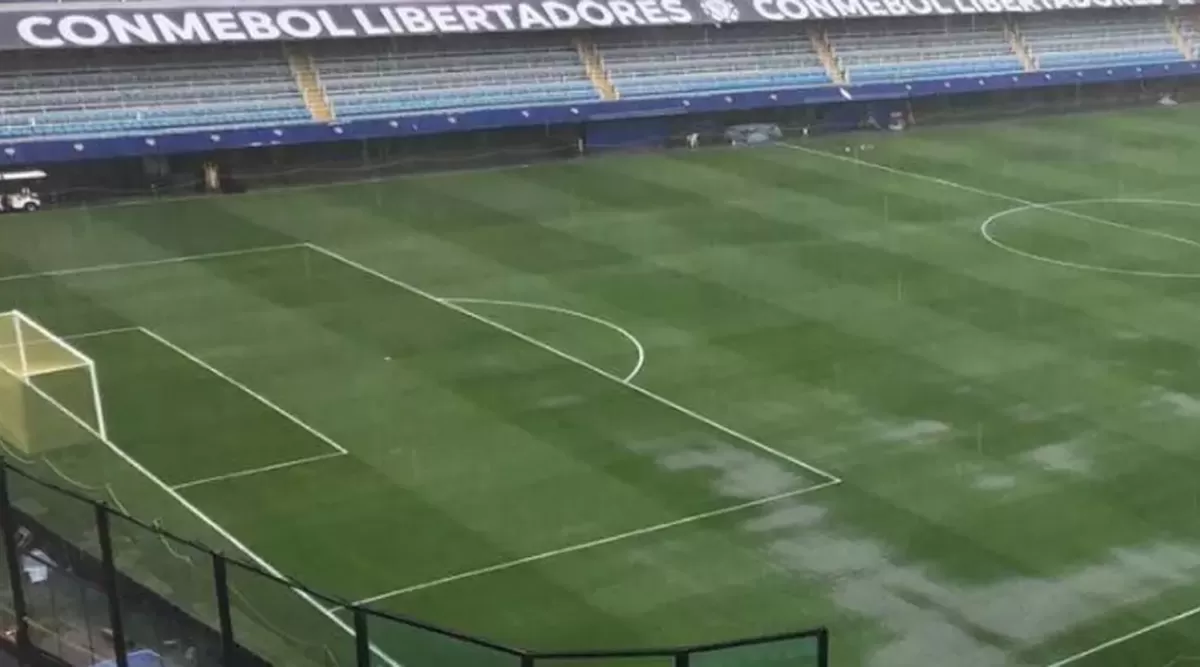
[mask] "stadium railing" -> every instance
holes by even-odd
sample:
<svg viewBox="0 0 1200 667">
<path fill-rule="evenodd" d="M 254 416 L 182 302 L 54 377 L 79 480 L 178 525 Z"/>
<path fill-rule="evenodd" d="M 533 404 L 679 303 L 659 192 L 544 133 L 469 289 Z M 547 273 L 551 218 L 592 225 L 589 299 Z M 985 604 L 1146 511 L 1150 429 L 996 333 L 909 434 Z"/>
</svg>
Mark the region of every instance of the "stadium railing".
<svg viewBox="0 0 1200 667">
<path fill-rule="evenodd" d="M 553 653 L 517 649 L 378 610 L 356 606 L 172 533 L 155 522 L 142 521 L 88 495 L 47 482 L 33 472 L 30 460 L 3 458 L 0 467 L 0 649 L 28 665 L 112 667 L 272 667 L 599 667 L 828 667 L 830 637 L 825 627 L 714 644 L 638 650 L 593 650 Z"/>
</svg>

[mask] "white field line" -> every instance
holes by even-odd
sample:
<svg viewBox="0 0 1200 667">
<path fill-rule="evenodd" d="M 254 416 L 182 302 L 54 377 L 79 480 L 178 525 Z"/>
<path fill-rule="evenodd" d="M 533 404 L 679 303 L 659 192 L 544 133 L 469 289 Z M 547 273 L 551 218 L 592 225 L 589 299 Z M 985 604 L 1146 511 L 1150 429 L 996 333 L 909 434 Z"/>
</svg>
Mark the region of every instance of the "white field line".
<svg viewBox="0 0 1200 667">
<path fill-rule="evenodd" d="M 22 274 L 0 275 L 0 282 L 4 282 L 37 278 L 82 274 L 133 268 L 137 268 L 181 263 L 200 260 L 224 258 L 305 247 L 304 242 L 271 246 L 264 246 L 226 251 L 179 256 L 160 259 L 97 265 L 26 273 Z M 99 335 L 103 332 L 97 332 L 89 335 Z"/>
<path fill-rule="evenodd" d="M 29 369 L 25 372 L 26 377 L 34 377 L 69 370 L 80 368 L 90 368 L 89 364 L 82 362 L 74 363 L 62 364 L 51 366 L 38 366 Z"/>
<path fill-rule="evenodd" d="M 336 451 L 279 463 L 190 481 L 174 485 L 174 490 L 180 490 L 206 484 L 251 476 L 263 473 L 281 470 L 334 458 L 345 456 L 346 452 Z"/>
<path fill-rule="evenodd" d="M 115 264 L 0 277 L 0 281 L 112 270 L 224 257 L 277 250 L 305 247 L 502 331 L 627 387 L 651 399 L 781 459 L 822 477 L 825 481 L 817 485 L 747 502 L 508 562 L 387 593 L 367 600 L 373 601 L 553 557 L 615 542 L 730 513 L 833 486 L 842 482 L 841 478 L 779 451 L 630 382 L 644 366 L 645 350 L 639 340 L 627 330 L 607 320 L 564 308 L 542 304 L 475 298 L 440 298 L 315 244 L 294 244 L 122 264 Z M 618 332 L 635 346 L 637 359 L 634 367 L 623 379 L 568 353 L 456 304 L 458 303 L 485 303 L 557 312 L 594 322 Z M 340 456 L 348 453 L 343 447 L 270 401 L 189 352 L 145 327 L 126 327 L 72 336 L 76 338 L 132 331 L 139 331 L 237 387 L 328 444 L 337 451 L 326 454 L 189 482 L 170 488 L 130 458 L 121 456 L 157 484 L 168 490 L 189 509 L 272 574 L 277 574 L 271 566 L 201 513 L 199 509 L 182 499 L 179 490 L 201 484 L 266 472 Z M 352 632 L 331 610 L 318 604 L 306 593 L 304 598 L 334 620 L 347 632 Z M 384 658 L 391 667 L 400 667 L 384 654 Z"/>
<path fill-rule="evenodd" d="M 539 166 L 552 166 L 558 164 L 572 165 L 584 160 L 590 162 L 622 159 L 620 152 L 609 155 L 590 155 L 562 160 L 548 159 L 534 155 L 531 161 L 512 164 L 462 168 L 447 168 L 421 172 L 365 175 L 359 178 L 303 184 L 267 186 L 225 196 L 235 198 L 255 198 L 282 193 L 316 191 L 340 187 L 369 184 L 384 185 L 395 182 L 413 181 L 462 175 L 521 170 Z M 67 210 L 98 210 L 127 207 L 134 207 L 212 199 L 212 194 L 177 194 L 169 195 L 134 197 L 87 204 L 72 208 L 43 209 L 42 214 Z M 710 145 L 694 149 L 678 148 L 665 150 L 667 154 L 684 154 L 695 152 L 710 153 L 733 150 L 730 146 Z M 383 170 L 399 163 L 394 162 L 357 168 L 353 167 L 335 171 L 364 171 L 372 169 Z M 1090 112 L 1096 115 L 1105 115 L 1116 112 L 1105 111 Z M 490 151 L 495 155 L 504 151 Z"/>
<path fill-rule="evenodd" d="M 571 164 L 581 159 L 592 161 L 610 159 L 604 156 L 593 156 L 563 160 L 546 159 L 536 156 L 529 162 L 465 168 L 450 168 L 421 172 L 382 175 L 376 174 L 330 182 L 318 182 L 303 184 L 269 186 L 227 196 L 238 198 L 254 198 L 282 193 L 313 191 L 349 186 L 369 184 L 384 185 L 389 183 L 464 175 L 527 169 L 535 166 L 550 165 L 558 163 Z M 124 199 L 87 204 L 71 209 L 56 208 L 51 211 L 72 210 L 100 210 L 212 199 L 212 194 L 184 194 Z M 359 168 L 348 168 L 343 171 L 362 171 L 372 169 L 385 169 L 398 163 L 394 162 Z M 700 146 L 699 151 L 729 150 L 728 146 Z M 677 153 L 685 149 L 675 149 Z M 492 150 L 492 154 L 501 152 Z"/>
<path fill-rule="evenodd" d="M 1173 279 L 1200 279 L 1200 272 L 1168 272 L 1114 268 L 1100 265 L 1067 261 L 1041 255 L 1008 245 L 995 237 L 989 229 L 995 222 L 1007 216 L 1029 210 L 1034 207 L 1026 206 L 1017 206 L 992 214 L 980 224 L 979 231 L 985 240 L 1000 249 L 1031 260 L 1067 268 L 1128 276 Z M 1154 204 L 1196 208 L 1200 208 L 1200 203 L 1166 199 L 1112 197 L 1058 201 L 1047 203 L 1040 207 L 1049 210 L 1058 210 L 1059 207 L 1082 203 L 1129 204 Z M 1200 246 L 1200 243 L 1168 234 L 1164 235 L 1153 230 L 1144 230 L 1137 228 L 1138 232 L 1185 243 L 1192 246 Z"/>
<path fill-rule="evenodd" d="M 1200 607 L 1196 607 L 1154 623 L 1067 657 L 1051 664 L 1046 667 L 1063 667 L 1122 643 L 1166 626 L 1196 615 L 1200 613 Z"/>
<path fill-rule="evenodd" d="M 63 340 L 71 340 L 105 336 L 119 333 L 140 332 L 142 327 L 136 326 L 128 326 L 124 327 L 117 327 L 108 329 L 92 331 L 60 336 Z"/>
<path fill-rule="evenodd" d="M 279 406 L 269 399 L 260 394 L 184 349 L 176 345 L 148 328 L 139 327 L 140 331 L 199 366 L 244 392 L 262 404 L 325 443 L 339 454 L 348 454 L 347 450 L 343 446 L 297 417 Z"/>
<path fill-rule="evenodd" d="M 793 144 L 784 143 L 783 146 L 809 154 L 855 164 L 986 196 L 1018 203 L 1026 207 L 1051 210 L 1094 222 L 1146 233 L 1193 245 L 1200 245 L 1198 242 L 1164 233 L 1156 233 L 1151 230 L 1146 230 L 1056 207 L 1052 204 L 1041 204 L 1005 194 L 982 189 L 933 176 L 903 170 L 855 158 L 813 149 Z M 1173 616 L 1145 626 L 1139 629 L 1115 638 L 1050 664 L 1046 667 L 1063 667 L 1147 633 L 1196 615 L 1200 613 L 1200 605 Z"/>
<path fill-rule="evenodd" d="M 621 379 L 625 382 L 631 382 L 643 368 L 646 356 L 645 349 L 637 337 L 622 327 L 608 320 L 569 309 L 550 305 L 529 302 L 491 299 L 462 297 L 463 298 L 441 298 L 444 302 L 464 304 L 486 304 L 546 311 L 557 313 L 582 319 L 610 329 L 621 335 L 633 345 L 636 351 L 636 360 L 632 369 Z"/>
<path fill-rule="evenodd" d="M 358 270 L 489 326 L 504 332 L 621 385 L 669 408 L 707 425 L 733 438 L 819 476 L 826 480 L 837 483 L 843 481 L 839 477 L 765 444 L 671 400 L 611 373 L 569 353 L 448 300 L 437 297 L 416 286 L 388 275 L 319 245 L 309 243 L 308 248 Z"/>
<path fill-rule="evenodd" d="M 219 523 L 213 519 L 125 451 L 89 424 L 72 413 L 51 396 L 35 385 L 15 375 L 24 385 L 60 410 L 137 471 L 162 490 L 206 525 L 243 553 L 262 570 L 282 581 L 289 581 L 289 578 L 237 538 Z M 309 592 L 289 585 L 291 591 L 353 638 L 356 634 L 354 628 L 320 603 Z M 404 667 L 401 663 L 391 657 L 372 644 L 370 650 L 389 667 Z M 173 349 L 179 350 L 175 346 L 167 344 Z M 158 341 L 163 339 L 154 336 Z"/>
<path fill-rule="evenodd" d="M 1057 206 L 1053 202 L 1041 203 L 924 174 L 908 171 L 869 161 L 785 142 L 777 145 L 808 154 L 867 167 L 956 189 L 988 197 L 1016 203 L 1028 208 L 1048 210 L 1087 221 L 1200 247 L 1200 242 L 1159 231 L 1124 224 Z"/>
<path fill-rule="evenodd" d="M 57 337 L 65 341 L 104 336 L 121 333 L 134 332 L 140 332 L 140 327 L 134 326 L 127 326 L 79 333 L 61 336 Z M 86 362 L 81 363 L 54 369 L 52 370 L 64 370 L 70 368 L 83 367 L 88 366 Z M 18 343 L 0 344 L 0 350 L 5 349 L 18 347 Z"/>
<path fill-rule="evenodd" d="M 778 494 L 645 527 L 614 535 L 476 569 L 389 591 L 357 601 L 354 605 L 363 605 L 455 582 L 501 571 L 563 555 L 582 551 L 729 514 L 813 492 L 839 484 L 840 480 L 829 479 L 817 485 Z"/>
<path fill-rule="evenodd" d="M 134 326 L 127 326 L 60 336 L 58 338 L 65 341 L 105 336 L 114 334 L 141 331 L 140 327 Z M 34 372 L 26 373 L 29 377 L 64 370 L 87 367 L 90 362 L 82 360 L 80 363 L 64 364 L 52 367 L 39 368 Z M 19 347 L 18 343 L 0 344 L 0 350 Z M 50 344 L 50 341 L 44 341 L 45 344 Z"/>
</svg>

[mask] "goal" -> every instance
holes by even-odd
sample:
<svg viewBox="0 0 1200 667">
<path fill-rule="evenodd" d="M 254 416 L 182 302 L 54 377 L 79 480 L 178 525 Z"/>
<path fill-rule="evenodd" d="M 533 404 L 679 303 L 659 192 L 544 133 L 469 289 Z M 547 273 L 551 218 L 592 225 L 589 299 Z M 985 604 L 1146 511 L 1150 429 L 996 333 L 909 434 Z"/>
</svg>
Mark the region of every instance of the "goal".
<svg viewBox="0 0 1200 667">
<path fill-rule="evenodd" d="M 26 453 L 35 454 L 78 444 L 108 441 L 94 361 L 48 329 L 20 311 L 0 312 L 0 439 Z"/>
</svg>

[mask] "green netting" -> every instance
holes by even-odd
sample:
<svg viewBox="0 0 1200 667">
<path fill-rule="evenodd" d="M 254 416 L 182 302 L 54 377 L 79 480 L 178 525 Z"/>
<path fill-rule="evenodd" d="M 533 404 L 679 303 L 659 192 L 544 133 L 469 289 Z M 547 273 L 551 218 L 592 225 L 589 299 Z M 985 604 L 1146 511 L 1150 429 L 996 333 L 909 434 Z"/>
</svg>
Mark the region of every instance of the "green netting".
<svg viewBox="0 0 1200 667">
<path fill-rule="evenodd" d="M 18 320 L 15 314 L 10 313 L 0 313 L 0 366 L 8 370 L 13 374 L 19 376 L 24 375 L 24 365 L 21 358 L 21 353 L 17 335 L 18 327 Z"/>
<path fill-rule="evenodd" d="M 30 451 L 31 435 L 25 407 L 26 394 L 31 393 L 29 388 L 21 378 L 5 366 L 0 371 L 0 439 L 27 453 Z"/>
<path fill-rule="evenodd" d="M 18 443 L 26 453 L 39 454 L 76 445 L 101 445 L 99 418 L 95 411 L 90 366 L 75 366 L 28 377 L 23 399 L 26 439 L 24 443 Z"/>
<path fill-rule="evenodd" d="M 0 437 L 24 453 L 41 453 L 78 444 L 97 443 L 105 430 L 99 404 L 93 364 L 84 356 L 28 318 L 16 313 L 0 313 Z"/>
<path fill-rule="evenodd" d="M 23 363 L 22 371 L 25 376 L 30 377 L 65 369 L 88 365 L 90 360 L 75 350 L 65 341 L 59 338 L 32 320 L 22 315 L 10 316 L 15 318 L 17 341 Z"/>
</svg>

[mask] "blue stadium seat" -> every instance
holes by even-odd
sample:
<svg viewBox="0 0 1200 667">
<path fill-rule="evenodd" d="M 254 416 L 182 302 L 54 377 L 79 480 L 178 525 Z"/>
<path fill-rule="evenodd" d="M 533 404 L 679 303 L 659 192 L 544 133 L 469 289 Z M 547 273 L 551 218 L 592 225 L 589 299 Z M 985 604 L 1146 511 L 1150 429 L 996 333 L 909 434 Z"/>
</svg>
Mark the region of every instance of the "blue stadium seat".
<svg viewBox="0 0 1200 667">
<path fill-rule="evenodd" d="M 849 69 L 851 83 L 897 82 L 916 80 L 1015 73 L 1023 71 L 1021 63 L 1015 56 L 953 62 L 907 62 L 892 64 L 864 65 Z"/>
<path fill-rule="evenodd" d="M 1178 50 L 1167 51 L 1136 51 L 1132 52 L 1112 51 L 1089 51 L 1049 53 L 1038 57 L 1040 68 L 1044 70 L 1070 69 L 1127 65 L 1142 65 L 1166 63 L 1185 60 Z"/>
<path fill-rule="evenodd" d="M 866 20 L 841 23 L 829 31 L 828 38 L 838 61 L 851 84 L 910 81 L 915 80 L 1015 73 L 1024 69 L 1006 37 L 1002 20 L 995 17 L 980 17 L 968 20 L 936 19 L 895 22 Z"/>
<path fill-rule="evenodd" d="M 1042 70 L 1074 69 L 1111 66 L 1156 64 L 1183 61 L 1185 57 L 1174 44 L 1163 14 L 1135 12 L 1103 12 L 1089 15 L 1088 21 L 1073 20 L 1070 16 L 1051 15 L 1025 18 L 1019 24 L 1018 33 L 1033 55 Z"/>
<path fill-rule="evenodd" d="M 249 48 L 242 49 L 204 50 L 179 49 L 156 59 L 139 52 L 107 51 L 88 54 L 87 60 L 60 54 L 40 54 L 34 66 L 11 63 L 0 66 L 0 138 L 31 138 L 61 136 L 100 136 L 172 129 L 243 127 L 310 122 L 311 118 L 289 67 L 278 50 Z"/>
<path fill-rule="evenodd" d="M 327 95 L 339 119 L 367 118 L 434 111 L 463 111 L 477 109 L 595 101 L 600 98 L 575 48 L 562 35 L 524 37 L 522 41 L 477 39 L 447 44 L 441 40 L 415 40 L 406 44 L 403 51 L 364 48 L 361 43 L 332 42 L 314 45 L 314 59 Z"/>
<path fill-rule="evenodd" d="M 325 41 L 294 48 L 287 54 L 271 45 L 224 48 L 95 51 L 38 53 L 36 58 L 9 58 L 0 64 L 0 139 L 100 136 L 187 129 L 274 126 L 314 122 L 299 81 L 304 78 L 307 94 L 322 93 L 338 121 L 430 113 L 596 102 L 609 81 L 622 99 L 829 86 L 842 75 L 851 85 L 1019 73 L 1025 70 L 1022 45 L 1040 70 L 1057 70 L 1184 61 L 1160 12 L 1110 12 L 1088 13 L 1087 20 L 1068 12 L 1024 17 L 1009 23 L 999 17 L 837 21 L 819 26 L 832 52 L 820 55 L 811 34 L 785 25 L 728 26 L 721 29 L 684 27 L 597 32 L 577 45 L 565 34 Z M 1197 33 L 1186 16 L 1179 21 L 1185 36 Z M 585 62 L 602 74 L 593 82 Z"/>
<path fill-rule="evenodd" d="M 637 41 L 623 35 L 599 36 L 597 42 L 605 69 L 622 98 L 749 91 L 765 89 L 830 85 L 832 82 L 807 36 L 794 30 L 781 27 L 764 26 L 751 30 L 728 30 L 717 33 L 691 29 L 654 33 L 633 33 L 652 35 Z"/>
</svg>

